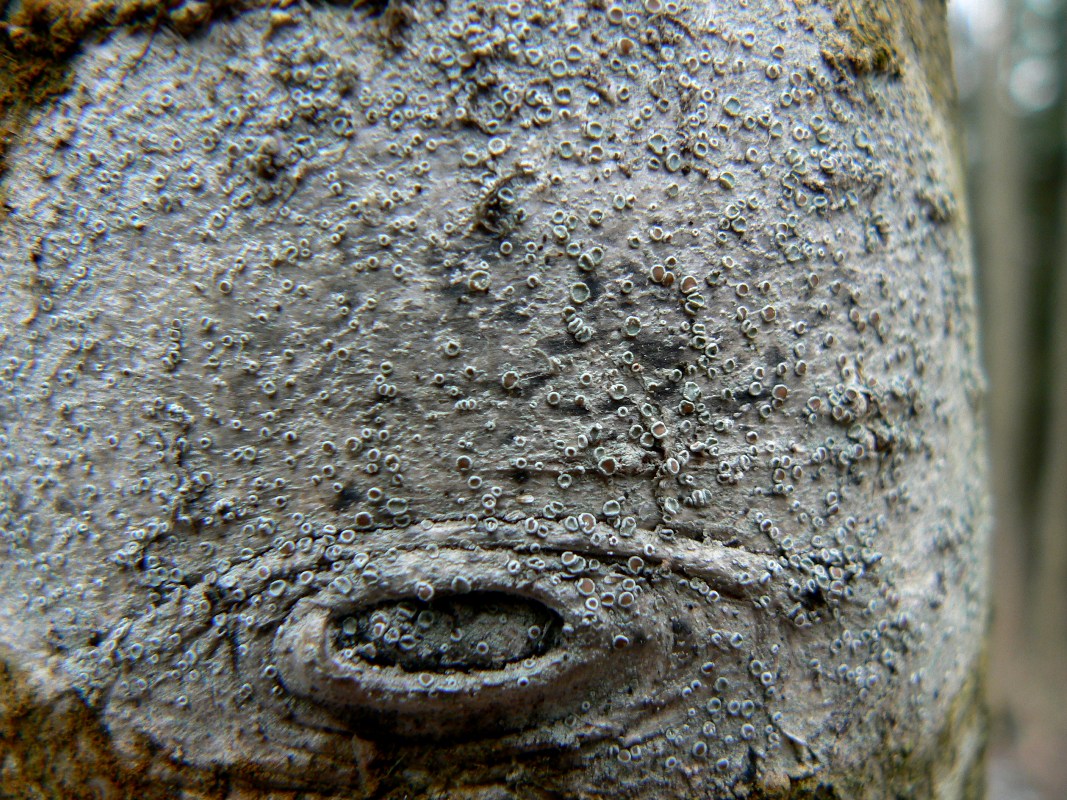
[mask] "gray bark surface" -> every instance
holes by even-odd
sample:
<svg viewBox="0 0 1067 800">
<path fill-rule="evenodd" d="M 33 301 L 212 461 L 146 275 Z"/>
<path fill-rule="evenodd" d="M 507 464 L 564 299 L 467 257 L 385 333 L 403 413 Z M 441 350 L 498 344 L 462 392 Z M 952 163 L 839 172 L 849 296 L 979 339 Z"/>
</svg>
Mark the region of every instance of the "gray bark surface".
<svg viewBox="0 0 1067 800">
<path fill-rule="evenodd" d="M 35 109 L 6 153 L 0 233 L 0 654 L 0 766 L 8 796 L 416 798 L 978 797 L 983 725 L 978 702 L 987 603 L 985 553 L 988 523 L 970 261 L 938 29 L 938 3 L 906 3 L 890 15 L 859 4 L 645 3 L 400 3 L 248 9 L 183 38 L 166 29 L 110 31 L 70 60 L 70 90 Z"/>
</svg>

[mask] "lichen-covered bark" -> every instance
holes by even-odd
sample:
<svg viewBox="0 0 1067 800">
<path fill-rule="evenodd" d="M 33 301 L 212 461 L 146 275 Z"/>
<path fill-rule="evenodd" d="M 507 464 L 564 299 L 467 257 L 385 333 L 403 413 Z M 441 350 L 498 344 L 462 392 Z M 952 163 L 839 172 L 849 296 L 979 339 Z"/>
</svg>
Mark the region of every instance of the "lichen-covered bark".
<svg viewBox="0 0 1067 800">
<path fill-rule="evenodd" d="M 919 2 L 870 26 L 859 7 L 802 3 L 393 3 L 250 9 L 183 39 L 166 28 L 112 31 L 68 61 L 69 92 L 34 109 L 5 156 L 0 313 L 0 625 L 4 784 L 28 795 L 377 798 L 976 797 L 983 727 L 977 703 L 986 603 L 984 473 L 969 257 L 944 89 L 933 88 L 913 41 Z M 880 36 L 892 59 L 859 57 Z"/>
</svg>

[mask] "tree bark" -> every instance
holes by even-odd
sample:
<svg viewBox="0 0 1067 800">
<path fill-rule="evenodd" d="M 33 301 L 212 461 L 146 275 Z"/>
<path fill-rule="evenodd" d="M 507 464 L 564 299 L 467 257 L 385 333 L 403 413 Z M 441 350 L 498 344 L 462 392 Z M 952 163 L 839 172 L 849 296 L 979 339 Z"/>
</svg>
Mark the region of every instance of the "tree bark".
<svg viewBox="0 0 1067 800">
<path fill-rule="evenodd" d="M 972 280 L 941 3 L 789 2 L 363 2 L 353 8 L 287 4 L 222 14 L 195 2 L 168 10 L 116 2 L 99 6 L 22 4 L 7 24 L 8 72 L 56 89 L 32 108 L 18 98 L 2 186 L 0 577 L 0 759 L 7 796 L 248 798 L 980 798 L 988 513 Z"/>
</svg>

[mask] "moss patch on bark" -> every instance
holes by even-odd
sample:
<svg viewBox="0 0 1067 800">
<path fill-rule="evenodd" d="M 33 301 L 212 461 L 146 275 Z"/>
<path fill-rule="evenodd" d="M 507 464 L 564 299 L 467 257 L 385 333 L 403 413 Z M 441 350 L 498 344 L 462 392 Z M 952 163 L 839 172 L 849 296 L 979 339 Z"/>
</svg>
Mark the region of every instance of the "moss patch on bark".
<svg viewBox="0 0 1067 800">
<path fill-rule="evenodd" d="M 894 2 L 879 0 L 793 0 L 798 9 L 809 14 L 821 5 L 830 12 L 827 21 L 820 22 L 810 17 L 808 22 L 821 36 L 823 43 L 823 56 L 832 66 L 861 75 L 874 72 L 901 75 L 908 61 L 914 59 L 921 70 L 936 104 L 944 109 L 955 102 L 955 88 L 952 74 L 946 15 L 947 9 L 946 0 L 901 0 Z"/>
<path fill-rule="evenodd" d="M 190 0 L 183 2 L 172 0 L 24 0 L 4 19 L 0 19 L 0 175 L 4 171 L 6 151 L 34 107 L 66 91 L 71 86 L 66 62 L 84 41 L 102 36 L 119 27 L 140 25 L 153 26 L 165 24 L 184 35 L 189 35 L 210 20 L 219 3 Z"/>
</svg>

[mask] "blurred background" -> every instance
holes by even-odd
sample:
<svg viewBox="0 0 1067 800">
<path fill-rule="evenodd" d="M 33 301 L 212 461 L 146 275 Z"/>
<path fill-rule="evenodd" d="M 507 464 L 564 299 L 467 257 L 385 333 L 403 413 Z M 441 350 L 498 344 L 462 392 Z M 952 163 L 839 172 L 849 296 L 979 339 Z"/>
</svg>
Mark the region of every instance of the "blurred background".
<svg viewBox="0 0 1067 800">
<path fill-rule="evenodd" d="M 975 254 L 977 258 L 989 392 L 988 412 L 997 526 L 993 556 L 994 616 L 989 661 L 989 698 L 993 717 L 988 800 L 1067 800 L 1067 0 L 949 0 L 965 139 Z"/>
</svg>

